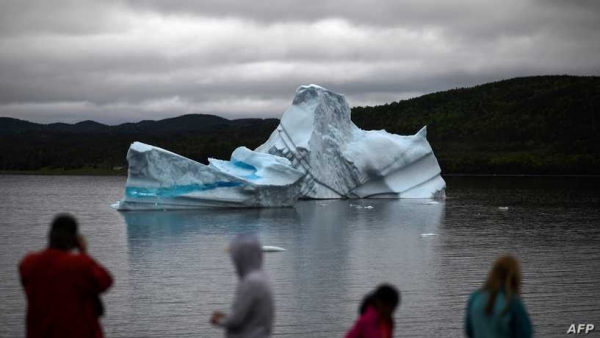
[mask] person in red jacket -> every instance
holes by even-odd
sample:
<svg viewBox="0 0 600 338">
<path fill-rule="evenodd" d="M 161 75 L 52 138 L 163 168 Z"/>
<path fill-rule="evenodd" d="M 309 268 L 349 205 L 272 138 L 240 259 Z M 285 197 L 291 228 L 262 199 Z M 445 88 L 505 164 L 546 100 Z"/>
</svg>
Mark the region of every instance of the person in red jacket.
<svg viewBox="0 0 600 338">
<path fill-rule="evenodd" d="M 43 337 L 48 338 L 58 337 L 65 338 L 102 338 L 103 335 L 99 320 L 104 311 L 99 295 L 107 290 L 113 283 L 110 273 L 87 254 L 87 245 L 83 236 L 79 235 L 77 222 L 74 217 L 67 214 L 60 214 L 53 220 L 49 234 L 49 245 L 45 250 L 27 254 L 19 266 L 20 277 L 27 299 L 26 338 L 33 338 Z"/>
<path fill-rule="evenodd" d="M 363 300 L 359 309 L 360 316 L 351 329 L 344 338 L 392 338 L 394 327 L 393 314 L 400 301 L 400 293 L 394 286 L 387 284 L 382 284 L 373 292 L 367 295 Z"/>
</svg>

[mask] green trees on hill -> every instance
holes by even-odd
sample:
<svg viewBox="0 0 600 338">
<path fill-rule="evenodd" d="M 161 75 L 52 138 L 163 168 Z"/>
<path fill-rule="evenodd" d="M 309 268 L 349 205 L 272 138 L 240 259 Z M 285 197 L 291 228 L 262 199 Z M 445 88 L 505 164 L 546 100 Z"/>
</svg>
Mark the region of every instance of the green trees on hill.
<svg viewBox="0 0 600 338">
<path fill-rule="evenodd" d="M 600 77 L 541 76 L 515 79 L 491 83 L 471 88 L 457 89 L 427 95 L 412 99 L 374 107 L 356 107 L 351 111 L 354 122 L 363 129 L 385 129 L 390 132 L 401 134 L 413 134 L 427 124 L 429 140 L 445 173 L 528 174 L 600 174 L 600 138 L 598 131 L 600 116 Z"/>
<path fill-rule="evenodd" d="M 154 145 L 206 164 L 209 157 L 228 159 L 235 148 L 243 144 L 253 149 L 263 143 L 278 124 L 278 120 L 258 120 L 253 123 L 221 128 L 217 131 L 205 132 L 196 131 L 160 133 L 121 133 L 117 132 L 101 133 L 71 133 L 48 131 L 34 131 L 4 135 L 0 134 L 0 170 L 9 171 L 37 171 L 42 170 L 52 172 L 56 169 L 71 170 L 84 168 L 90 172 L 109 172 L 116 167 L 127 167 L 126 154 L 131 143 L 138 141 Z"/>
</svg>

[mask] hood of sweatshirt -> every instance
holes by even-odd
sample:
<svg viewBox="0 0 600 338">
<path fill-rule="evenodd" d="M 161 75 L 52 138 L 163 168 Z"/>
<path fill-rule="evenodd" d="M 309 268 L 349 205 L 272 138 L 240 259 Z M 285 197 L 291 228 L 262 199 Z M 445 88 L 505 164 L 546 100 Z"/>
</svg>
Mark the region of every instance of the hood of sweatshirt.
<svg viewBox="0 0 600 338">
<path fill-rule="evenodd" d="M 261 269 L 263 260 L 263 253 L 257 237 L 252 234 L 240 234 L 233 239 L 229 247 L 230 254 L 237 273 L 240 278 L 244 278 L 250 272 Z"/>
</svg>

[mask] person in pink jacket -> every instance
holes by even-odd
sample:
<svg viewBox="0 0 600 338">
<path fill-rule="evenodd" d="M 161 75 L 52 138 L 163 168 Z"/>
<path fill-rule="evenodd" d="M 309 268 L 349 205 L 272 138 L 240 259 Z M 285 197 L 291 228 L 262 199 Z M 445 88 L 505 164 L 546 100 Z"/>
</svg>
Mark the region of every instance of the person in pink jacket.
<svg viewBox="0 0 600 338">
<path fill-rule="evenodd" d="M 346 334 L 345 338 L 389 338 L 393 337 L 393 331 L 394 327 L 393 314 L 397 306 L 400 302 L 400 293 L 394 286 L 387 284 L 382 284 L 373 292 L 369 294 L 364 298 L 359 310 L 360 316 L 348 333 Z"/>
</svg>

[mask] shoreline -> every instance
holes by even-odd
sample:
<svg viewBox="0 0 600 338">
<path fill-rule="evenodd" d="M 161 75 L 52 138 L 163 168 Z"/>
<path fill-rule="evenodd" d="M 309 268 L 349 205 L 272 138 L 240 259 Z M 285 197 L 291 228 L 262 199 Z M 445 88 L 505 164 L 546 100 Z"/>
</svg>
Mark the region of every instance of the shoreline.
<svg viewBox="0 0 600 338">
<path fill-rule="evenodd" d="M 10 175 L 29 176 L 27 175 L 36 176 L 34 175 L 43 176 L 122 176 L 127 177 L 127 170 L 99 169 L 75 169 L 71 170 L 55 169 L 50 170 L 33 170 L 29 171 L 13 170 L 0 170 L 0 175 Z"/>
</svg>

